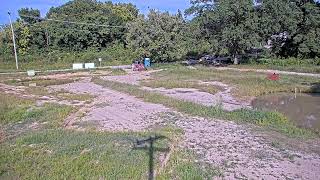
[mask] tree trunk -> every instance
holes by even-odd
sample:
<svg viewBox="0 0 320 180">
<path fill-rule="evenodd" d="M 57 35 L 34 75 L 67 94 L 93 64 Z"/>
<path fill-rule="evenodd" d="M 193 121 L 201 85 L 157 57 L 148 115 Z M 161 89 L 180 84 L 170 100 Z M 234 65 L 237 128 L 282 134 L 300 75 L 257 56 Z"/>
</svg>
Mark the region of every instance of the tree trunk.
<svg viewBox="0 0 320 180">
<path fill-rule="evenodd" d="M 238 58 L 235 54 L 233 57 L 234 57 L 234 63 L 236 66 L 239 62 Z"/>
</svg>

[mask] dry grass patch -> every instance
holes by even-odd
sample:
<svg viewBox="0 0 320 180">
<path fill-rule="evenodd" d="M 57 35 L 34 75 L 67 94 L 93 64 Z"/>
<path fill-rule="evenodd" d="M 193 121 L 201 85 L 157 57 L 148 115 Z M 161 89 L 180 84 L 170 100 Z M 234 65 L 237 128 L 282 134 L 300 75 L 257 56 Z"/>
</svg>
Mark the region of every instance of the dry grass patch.
<svg viewBox="0 0 320 180">
<path fill-rule="evenodd" d="M 66 84 L 74 82 L 74 79 L 51 79 L 33 78 L 27 78 L 23 79 L 14 79 L 6 81 L 6 83 L 10 85 L 23 86 L 28 86 L 32 85 L 45 87 L 55 85 L 59 85 Z"/>
<path fill-rule="evenodd" d="M 190 88 L 197 89 L 203 92 L 208 92 L 206 93 L 214 94 L 218 92 L 223 90 L 223 88 L 218 86 L 202 84 L 199 84 L 199 82 L 193 81 L 178 81 L 174 79 L 169 80 L 171 81 L 165 80 L 161 80 L 161 79 L 159 80 L 147 80 L 142 82 L 141 85 L 153 88 L 160 88 L 162 87 L 167 89 L 180 88 Z"/>
</svg>

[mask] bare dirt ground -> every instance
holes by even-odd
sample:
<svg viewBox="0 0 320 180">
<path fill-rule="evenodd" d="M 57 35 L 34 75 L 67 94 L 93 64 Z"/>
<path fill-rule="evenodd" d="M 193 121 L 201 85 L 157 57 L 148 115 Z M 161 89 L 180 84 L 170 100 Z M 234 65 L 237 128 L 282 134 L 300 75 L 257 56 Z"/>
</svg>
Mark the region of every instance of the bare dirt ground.
<svg viewBox="0 0 320 180">
<path fill-rule="evenodd" d="M 91 78 L 83 78 L 81 81 L 73 83 L 62 85 L 55 86 L 51 86 L 52 89 L 58 90 L 62 89 L 74 93 L 88 93 L 96 96 L 92 103 L 79 110 L 83 113 L 83 117 L 72 117 L 69 121 L 68 126 L 72 126 L 78 122 L 98 123 L 101 130 L 112 131 L 139 131 L 143 130 L 157 122 L 153 121 L 149 118 L 146 118 L 153 114 L 166 111 L 169 109 L 161 105 L 143 102 L 143 101 L 137 98 L 112 90 L 103 87 L 95 84 L 91 82 Z"/>
</svg>

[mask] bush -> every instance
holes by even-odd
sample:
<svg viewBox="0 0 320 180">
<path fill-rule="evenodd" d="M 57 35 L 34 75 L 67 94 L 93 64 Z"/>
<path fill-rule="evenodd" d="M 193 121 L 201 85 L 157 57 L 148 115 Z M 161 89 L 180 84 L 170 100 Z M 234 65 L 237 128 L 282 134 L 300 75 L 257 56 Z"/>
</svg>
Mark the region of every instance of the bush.
<svg viewBox="0 0 320 180">
<path fill-rule="evenodd" d="M 102 57 L 102 66 L 112 65 L 116 65 L 131 64 L 131 62 L 140 56 L 129 48 L 127 48 L 122 44 L 118 43 L 99 51 L 96 49 L 89 49 L 85 51 L 79 52 L 64 52 L 56 50 L 53 50 L 49 52 L 44 52 L 42 53 L 36 52 L 22 56 L 18 56 L 20 65 L 22 70 L 33 69 L 39 70 L 40 69 L 49 69 L 66 68 L 70 68 L 73 63 L 85 63 L 92 62 L 99 66 L 100 62 L 97 60 Z M 7 69 L 5 70 L 15 69 L 15 60 L 13 55 L 5 55 L 0 58 L 1 65 L 0 69 Z"/>
</svg>

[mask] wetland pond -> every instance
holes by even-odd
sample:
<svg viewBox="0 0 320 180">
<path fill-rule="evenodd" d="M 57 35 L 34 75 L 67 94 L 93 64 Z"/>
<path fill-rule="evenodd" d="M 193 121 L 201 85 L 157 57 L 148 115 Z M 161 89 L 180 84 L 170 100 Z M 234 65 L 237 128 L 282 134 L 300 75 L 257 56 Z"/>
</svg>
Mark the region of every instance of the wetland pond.
<svg viewBox="0 0 320 180">
<path fill-rule="evenodd" d="M 252 107 L 256 109 L 263 110 L 271 110 L 280 112 L 287 116 L 289 120 L 293 121 L 297 126 L 314 130 L 320 133 L 320 93 L 310 94 L 305 94 L 301 93 L 296 95 L 292 93 L 277 93 L 275 94 L 271 94 L 258 97 L 252 101 Z"/>
</svg>

